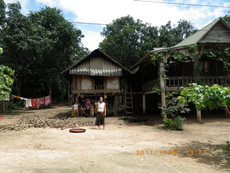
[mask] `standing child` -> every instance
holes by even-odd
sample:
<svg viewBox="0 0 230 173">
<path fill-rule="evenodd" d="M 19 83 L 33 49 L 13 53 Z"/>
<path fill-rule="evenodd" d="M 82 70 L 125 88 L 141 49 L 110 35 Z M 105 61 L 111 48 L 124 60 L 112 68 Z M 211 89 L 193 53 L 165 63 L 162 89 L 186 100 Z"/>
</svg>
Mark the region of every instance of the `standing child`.
<svg viewBox="0 0 230 173">
<path fill-rule="evenodd" d="M 92 103 L 90 106 L 90 116 L 93 117 L 94 115 L 94 107 Z"/>
<path fill-rule="evenodd" d="M 74 105 L 72 107 L 72 116 L 76 116 L 74 117 L 78 116 L 78 109 L 79 105 L 77 100 Z"/>
</svg>

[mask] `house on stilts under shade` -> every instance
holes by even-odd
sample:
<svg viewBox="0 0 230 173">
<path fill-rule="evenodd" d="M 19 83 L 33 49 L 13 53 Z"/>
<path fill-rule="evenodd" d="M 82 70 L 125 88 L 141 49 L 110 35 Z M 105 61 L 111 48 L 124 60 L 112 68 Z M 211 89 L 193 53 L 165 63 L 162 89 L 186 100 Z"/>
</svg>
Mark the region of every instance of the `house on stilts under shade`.
<svg viewBox="0 0 230 173">
<path fill-rule="evenodd" d="M 230 52 L 230 27 L 222 18 L 218 18 L 203 28 L 176 45 L 168 48 L 157 48 L 150 52 L 137 63 L 130 70 L 132 74 L 127 82 L 132 86 L 132 88 L 134 111 L 141 114 L 153 114 L 154 112 L 160 115 L 158 107 L 166 104 L 165 96 L 168 91 L 175 91 L 182 87 L 186 87 L 191 83 L 198 83 L 202 85 L 210 85 L 217 84 L 223 86 L 230 86 L 230 75 L 229 70 L 225 72 L 223 62 L 218 59 L 218 55 L 212 57 L 208 57 L 207 52 L 210 48 L 216 49 L 214 50 L 221 49 L 223 54 L 225 50 Z M 190 61 L 175 61 L 175 55 L 182 55 Z M 161 55 L 162 57 L 154 61 L 151 58 L 156 55 Z M 196 48 L 197 52 L 191 51 L 192 48 Z M 166 63 L 168 66 L 167 71 L 165 71 Z M 165 73 L 167 77 L 162 76 Z M 170 64 L 173 60 L 175 63 Z M 230 63 L 230 58 L 228 54 L 229 61 Z"/>
<path fill-rule="evenodd" d="M 230 86 L 230 68 L 226 71 L 223 63 L 217 55 L 210 58 L 207 52 L 210 48 L 215 50 L 219 49 L 222 51 L 229 51 L 228 57 L 230 63 L 230 27 L 222 18 L 218 18 L 200 30 L 196 32 L 176 45 L 168 48 L 156 48 L 146 55 L 129 70 L 124 67 L 113 59 L 98 49 L 95 50 L 64 71 L 63 74 L 69 77 L 69 81 L 71 82 L 71 91 L 75 98 L 93 98 L 96 100 L 101 96 L 108 95 L 107 104 L 115 115 L 117 115 L 118 107 L 121 108 L 121 102 L 123 102 L 124 108 L 126 111 L 126 115 L 155 114 L 160 115 L 159 107 L 167 105 L 165 96 L 168 91 L 175 91 L 182 87 L 186 87 L 191 83 L 198 83 L 204 85 L 210 85 L 217 84 L 223 86 Z M 181 55 L 190 61 L 175 61 L 177 55 Z M 162 54 L 160 59 L 153 61 L 151 57 Z M 195 48 L 197 52 L 191 51 L 191 49 Z M 175 62 L 171 64 L 172 60 Z M 164 73 L 167 77 L 165 79 Z M 166 65 L 168 66 L 166 71 Z"/>
<path fill-rule="evenodd" d="M 101 96 L 107 99 L 106 101 L 109 113 L 116 115 L 121 103 L 120 101 L 120 97 L 123 91 L 121 84 L 124 79 L 130 72 L 129 70 L 120 64 L 112 58 L 101 51 L 101 50 L 97 49 L 92 51 L 88 56 L 84 57 L 74 64 L 61 73 L 67 76 L 71 84 L 71 92 L 73 96 L 74 100 L 84 100 L 88 98 L 94 102 L 98 100 Z"/>
</svg>

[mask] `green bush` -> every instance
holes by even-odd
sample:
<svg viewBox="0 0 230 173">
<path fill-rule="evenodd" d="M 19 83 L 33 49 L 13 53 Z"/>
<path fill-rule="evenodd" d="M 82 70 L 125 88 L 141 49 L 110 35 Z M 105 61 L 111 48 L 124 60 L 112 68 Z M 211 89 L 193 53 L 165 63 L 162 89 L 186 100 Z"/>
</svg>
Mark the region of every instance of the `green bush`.
<svg viewBox="0 0 230 173">
<path fill-rule="evenodd" d="M 174 121 L 172 119 L 164 118 L 163 120 L 164 124 L 164 128 L 174 130 L 176 130 L 176 125 Z"/>
<path fill-rule="evenodd" d="M 186 105 L 178 103 L 178 101 L 176 97 L 172 97 L 169 101 L 168 99 L 165 107 L 160 107 L 161 111 L 162 110 L 161 114 L 164 115 L 175 117 L 178 115 L 185 114 L 190 112 L 190 109 L 184 106 Z"/>
<path fill-rule="evenodd" d="M 176 123 L 176 128 L 179 130 L 183 130 L 185 121 L 187 119 L 184 117 L 178 116 L 174 119 L 175 125 Z"/>
<path fill-rule="evenodd" d="M 13 110 L 19 109 L 23 107 L 24 107 L 24 101 L 19 101 L 15 102 L 9 102 L 8 105 L 8 112 L 11 112 Z"/>
<path fill-rule="evenodd" d="M 227 141 L 225 145 L 223 145 L 223 149 L 226 151 L 229 151 L 230 153 L 230 141 Z"/>
<path fill-rule="evenodd" d="M 178 116 L 174 119 L 164 118 L 163 120 L 164 124 L 164 128 L 166 129 L 175 130 L 183 130 L 184 126 L 184 124 L 185 120 L 187 119 L 180 116 Z"/>
</svg>

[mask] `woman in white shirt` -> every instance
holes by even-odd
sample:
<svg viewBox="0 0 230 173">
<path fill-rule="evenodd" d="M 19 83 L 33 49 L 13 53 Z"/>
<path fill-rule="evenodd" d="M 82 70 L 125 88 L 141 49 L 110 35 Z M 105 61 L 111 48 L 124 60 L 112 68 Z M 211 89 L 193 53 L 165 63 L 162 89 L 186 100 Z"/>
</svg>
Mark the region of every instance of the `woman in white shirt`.
<svg viewBox="0 0 230 173">
<path fill-rule="evenodd" d="M 96 108 L 97 114 L 96 120 L 96 124 L 98 127 L 98 129 L 100 129 L 100 125 L 103 125 L 103 129 L 105 129 L 105 122 L 104 118 L 106 115 L 106 105 L 103 101 L 103 99 L 101 96 L 100 98 Z"/>
</svg>

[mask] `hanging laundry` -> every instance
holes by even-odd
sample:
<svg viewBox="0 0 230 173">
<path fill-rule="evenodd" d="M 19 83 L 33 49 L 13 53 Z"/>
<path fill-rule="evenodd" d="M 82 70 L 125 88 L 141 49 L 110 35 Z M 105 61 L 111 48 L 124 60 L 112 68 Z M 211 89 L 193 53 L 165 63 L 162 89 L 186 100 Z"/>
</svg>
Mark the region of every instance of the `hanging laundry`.
<svg viewBox="0 0 230 173">
<path fill-rule="evenodd" d="M 11 95 L 11 99 L 15 99 L 24 100 L 25 102 L 25 107 L 29 108 L 27 107 L 37 108 L 37 109 L 41 107 L 42 106 L 47 106 L 51 104 L 51 97 L 49 96 L 44 97 L 40 98 L 36 98 L 32 99 L 24 98 L 19 96 L 13 95 Z"/>
<path fill-rule="evenodd" d="M 19 96 L 13 95 L 12 93 L 11 98 L 12 99 L 16 99 L 21 100 L 21 97 Z"/>
<path fill-rule="evenodd" d="M 51 104 L 51 100 L 50 96 L 46 96 L 45 99 L 45 106 L 50 105 Z"/>
<path fill-rule="evenodd" d="M 38 97 L 37 102 L 37 107 L 39 110 L 40 106 L 40 99 Z"/>
<path fill-rule="evenodd" d="M 37 99 L 32 99 L 32 108 L 37 108 Z"/>
<path fill-rule="evenodd" d="M 40 105 L 45 105 L 45 97 L 41 98 L 40 99 Z"/>
<path fill-rule="evenodd" d="M 26 109 L 27 108 L 32 107 L 32 100 L 30 99 L 26 99 L 25 104 Z"/>
</svg>

